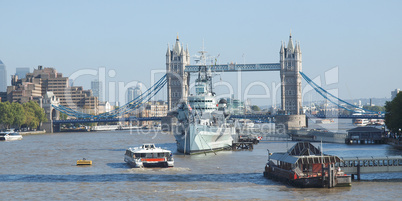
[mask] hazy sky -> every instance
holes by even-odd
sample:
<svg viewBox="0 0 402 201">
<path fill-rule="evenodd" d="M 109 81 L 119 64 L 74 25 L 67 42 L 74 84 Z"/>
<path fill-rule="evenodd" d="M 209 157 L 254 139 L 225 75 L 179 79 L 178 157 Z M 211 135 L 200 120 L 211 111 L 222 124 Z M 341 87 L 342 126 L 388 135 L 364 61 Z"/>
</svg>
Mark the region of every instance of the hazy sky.
<svg viewBox="0 0 402 201">
<path fill-rule="evenodd" d="M 323 77 L 328 70 L 338 67 L 336 83 L 326 86 L 330 89 L 335 89 L 341 98 L 348 99 L 369 98 L 374 97 L 389 98 L 391 90 L 402 87 L 402 39 L 402 5 L 401 1 L 235 1 L 107 1 L 94 0 L 44 1 L 8 1 L 0 0 L 0 58 L 7 67 L 8 74 L 15 74 L 15 67 L 26 67 L 35 68 L 39 65 L 54 67 L 68 77 L 81 70 L 105 68 L 108 81 L 116 83 L 116 91 L 120 81 L 124 86 L 138 81 L 148 85 L 151 81 L 151 70 L 165 70 L 165 56 L 168 43 L 173 46 L 178 32 L 182 44 L 188 45 L 191 56 L 201 49 L 204 40 L 206 50 L 213 56 L 219 55 L 219 63 L 235 62 L 240 63 L 279 63 L 279 52 L 281 41 L 288 42 L 289 33 L 291 29 L 293 39 L 300 41 L 303 58 L 303 72 L 312 78 L 319 76 Z M 262 82 L 271 87 L 279 82 L 279 72 L 259 72 L 257 73 L 244 73 L 240 76 L 231 73 L 221 74 L 215 77 L 217 81 L 229 81 L 237 92 L 239 77 L 241 77 L 242 94 L 252 82 Z M 74 84 L 90 88 L 90 82 L 96 76 L 80 76 Z M 256 86 L 253 93 L 259 95 L 261 88 Z M 263 100 L 251 100 L 257 104 L 265 104 Z M 159 96 L 166 97 L 166 90 Z M 321 80 L 323 84 L 329 82 Z M 315 95 L 308 96 L 314 99 Z"/>
</svg>

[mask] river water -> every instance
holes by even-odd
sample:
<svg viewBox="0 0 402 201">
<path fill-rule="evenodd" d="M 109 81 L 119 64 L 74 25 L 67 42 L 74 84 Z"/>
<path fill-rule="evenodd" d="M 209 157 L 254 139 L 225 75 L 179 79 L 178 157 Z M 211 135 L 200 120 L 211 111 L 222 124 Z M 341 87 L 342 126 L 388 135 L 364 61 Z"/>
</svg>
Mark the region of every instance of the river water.
<svg viewBox="0 0 402 201">
<path fill-rule="evenodd" d="M 285 151 L 296 142 L 276 141 L 263 141 L 256 145 L 252 151 L 225 151 L 214 153 L 186 156 L 176 153 L 176 147 L 174 137 L 168 134 L 157 132 L 107 131 L 109 132 L 64 133 L 33 135 L 26 135 L 22 141 L 0 142 L 0 171 L 0 190 L 1 200 L 125 200 L 152 199 L 156 200 L 197 199 L 220 199 L 235 200 L 245 199 L 270 200 L 400 200 L 402 189 L 402 173 L 394 173 L 362 175 L 362 181 L 354 181 L 352 187 L 325 189 L 298 189 L 263 177 L 263 172 L 267 157 L 267 148 L 272 152 Z M 132 169 L 123 160 L 126 148 L 139 145 L 150 142 L 173 151 L 175 160 L 175 168 Z M 395 150 L 387 145 L 357 145 L 331 144 L 323 143 L 324 153 L 346 157 L 355 156 L 369 156 L 402 155 L 401 151 Z M 86 158 L 93 161 L 93 166 L 76 166 L 76 160 Z"/>
</svg>

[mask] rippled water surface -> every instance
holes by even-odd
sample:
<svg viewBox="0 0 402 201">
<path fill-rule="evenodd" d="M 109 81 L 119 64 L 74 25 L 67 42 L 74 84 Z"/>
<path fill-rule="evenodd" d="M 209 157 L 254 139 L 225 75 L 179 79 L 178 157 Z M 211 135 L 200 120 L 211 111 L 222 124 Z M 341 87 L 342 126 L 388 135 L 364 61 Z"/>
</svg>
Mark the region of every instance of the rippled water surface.
<svg viewBox="0 0 402 201">
<path fill-rule="evenodd" d="M 222 152 L 189 156 L 179 155 L 176 151 L 174 136 L 157 132 L 141 133 L 126 131 L 111 131 L 109 132 L 83 133 L 68 133 L 33 135 L 24 136 L 24 140 L 11 142 L 0 142 L 0 157 L 1 163 L 0 184 L 1 200 L 69 200 L 73 199 L 86 200 L 119 200 L 152 199 L 160 200 L 189 199 L 220 199 L 295 200 L 328 200 L 380 200 L 400 200 L 402 189 L 402 173 L 362 175 L 362 181 L 353 183 L 353 187 L 326 189 L 298 189 L 264 178 L 262 174 L 267 157 L 267 148 L 272 152 L 283 151 L 292 146 L 295 142 L 261 142 L 251 151 L 226 151 Z M 132 169 L 123 162 L 125 149 L 132 146 L 137 146 L 147 142 L 152 142 L 162 147 L 173 150 L 175 159 L 175 168 Z M 368 156 L 401 155 L 401 151 L 394 150 L 389 145 L 360 145 L 324 144 L 324 153 L 342 156 Z M 76 166 L 76 160 L 86 158 L 93 161 L 93 166 Z"/>
</svg>

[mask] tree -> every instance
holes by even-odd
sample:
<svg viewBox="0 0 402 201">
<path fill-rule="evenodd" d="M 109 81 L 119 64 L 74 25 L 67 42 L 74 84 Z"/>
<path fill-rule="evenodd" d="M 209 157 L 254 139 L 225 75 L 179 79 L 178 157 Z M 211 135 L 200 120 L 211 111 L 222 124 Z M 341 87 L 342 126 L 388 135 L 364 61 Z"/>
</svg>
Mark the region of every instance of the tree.
<svg viewBox="0 0 402 201">
<path fill-rule="evenodd" d="M 391 101 L 387 101 L 385 105 L 385 112 L 386 110 L 385 117 L 385 123 L 387 127 L 390 131 L 394 133 L 398 133 L 400 131 L 398 130 L 402 128 L 402 93 L 398 93 L 396 97 Z"/>
<path fill-rule="evenodd" d="M 47 121 L 46 114 L 43 108 L 40 107 L 39 104 L 33 101 L 29 101 L 29 102 L 32 106 L 35 112 L 35 116 L 38 118 L 39 122 L 40 123 L 45 122 Z"/>
<path fill-rule="evenodd" d="M 20 104 L 16 102 L 15 102 L 11 104 L 11 113 L 14 118 L 13 117 L 13 121 L 12 125 L 17 126 L 15 127 L 20 128 L 22 124 L 24 124 L 26 120 L 25 110 L 23 106 Z"/>
<path fill-rule="evenodd" d="M 33 128 L 37 128 L 39 125 L 39 121 L 37 117 L 35 116 L 35 112 L 33 108 L 27 103 L 26 103 L 23 105 L 24 107 L 26 118 L 25 125 L 28 127 Z"/>
<path fill-rule="evenodd" d="M 251 109 L 254 111 L 260 111 L 260 109 L 257 105 L 253 105 L 252 107 L 251 105 Z"/>
<path fill-rule="evenodd" d="M 385 107 L 381 106 L 363 106 L 363 109 L 368 110 L 375 112 L 383 112 L 385 111 Z"/>
<path fill-rule="evenodd" d="M 66 120 L 68 116 L 68 115 L 60 112 L 59 118 L 62 120 Z"/>
<path fill-rule="evenodd" d="M 4 125 L 6 128 L 10 128 L 10 127 L 13 123 L 14 122 L 14 118 L 12 114 L 11 104 L 8 102 L 1 102 L 0 105 L 0 124 Z"/>
<path fill-rule="evenodd" d="M 42 122 L 46 122 L 47 120 L 46 115 L 43 108 L 40 107 L 37 103 L 33 101 L 29 101 L 29 102 L 23 104 L 24 109 L 26 118 L 25 125 L 32 128 L 37 128 Z"/>
</svg>

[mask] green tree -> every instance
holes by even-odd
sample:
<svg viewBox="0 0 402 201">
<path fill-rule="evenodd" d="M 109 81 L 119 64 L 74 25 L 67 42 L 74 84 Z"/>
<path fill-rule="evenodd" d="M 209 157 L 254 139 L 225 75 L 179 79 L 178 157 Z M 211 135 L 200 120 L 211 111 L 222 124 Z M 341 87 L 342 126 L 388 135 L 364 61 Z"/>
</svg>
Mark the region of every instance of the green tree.
<svg viewBox="0 0 402 201">
<path fill-rule="evenodd" d="M 363 106 L 363 109 L 372 111 L 377 112 L 383 112 L 385 111 L 385 107 L 381 106 Z"/>
<path fill-rule="evenodd" d="M 25 125 L 26 125 L 31 128 L 37 128 L 40 124 L 40 123 L 48 121 L 47 120 L 46 115 L 43 108 L 40 107 L 37 103 L 33 101 L 30 101 L 22 105 L 24 106 L 25 114 L 26 118 Z"/>
<path fill-rule="evenodd" d="M 68 116 L 68 115 L 60 112 L 59 118 L 62 120 L 66 120 Z"/>
<path fill-rule="evenodd" d="M 43 108 L 40 107 L 39 104 L 33 101 L 28 102 L 31 103 L 32 106 L 35 112 L 35 116 L 38 118 L 39 122 L 40 123 L 45 122 L 47 121 L 46 114 Z"/>
<path fill-rule="evenodd" d="M 385 105 L 385 112 L 386 110 L 385 117 L 385 123 L 387 127 L 390 131 L 394 133 L 398 133 L 400 131 L 398 130 L 402 128 L 402 93 L 398 93 L 396 97 L 391 101 L 387 101 Z"/>
<path fill-rule="evenodd" d="M 39 125 L 39 121 L 37 117 L 35 116 L 35 112 L 33 108 L 27 103 L 26 102 L 23 106 L 25 111 L 26 119 L 25 123 L 23 124 L 26 125 L 28 127 L 33 128 L 37 128 Z"/>
<path fill-rule="evenodd" d="M 12 110 L 11 105 L 9 102 L 1 102 L 0 105 L 0 124 L 4 125 L 6 128 L 10 128 L 10 127 L 13 123 L 14 122 L 14 118 L 12 114 Z"/>
<path fill-rule="evenodd" d="M 260 109 L 257 105 L 253 105 L 252 107 L 251 105 L 251 109 L 254 111 L 260 111 Z"/>
<path fill-rule="evenodd" d="M 12 125 L 17 126 L 15 127 L 20 128 L 22 124 L 24 124 L 26 120 L 25 110 L 23 106 L 20 103 L 14 102 L 11 105 L 11 111 L 13 118 L 14 116 Z"/>
</svg>

